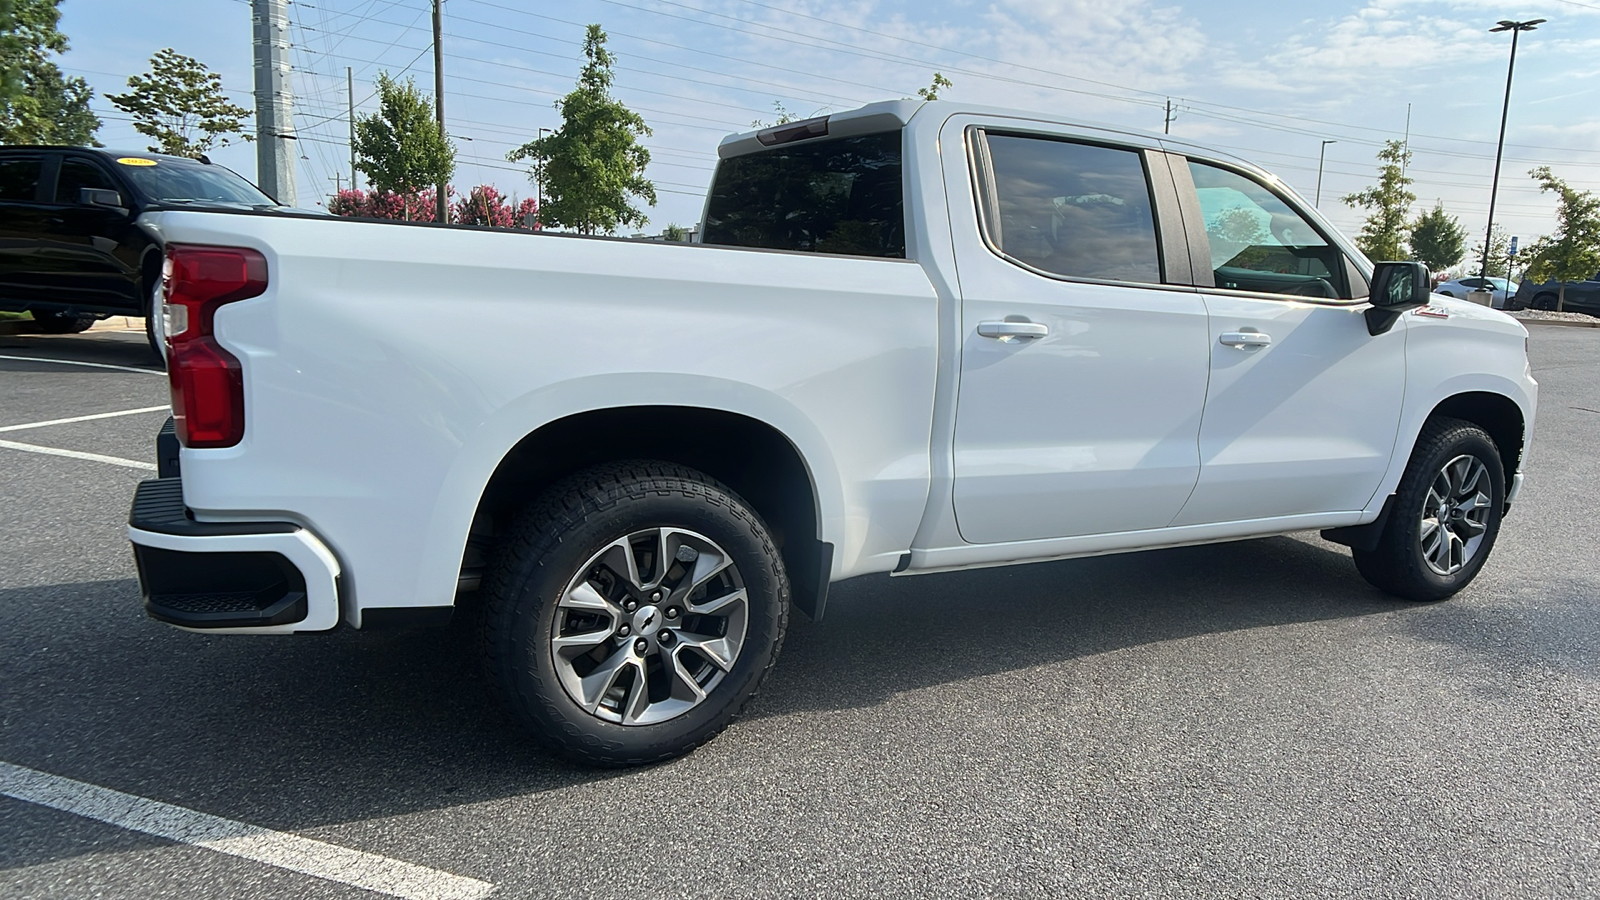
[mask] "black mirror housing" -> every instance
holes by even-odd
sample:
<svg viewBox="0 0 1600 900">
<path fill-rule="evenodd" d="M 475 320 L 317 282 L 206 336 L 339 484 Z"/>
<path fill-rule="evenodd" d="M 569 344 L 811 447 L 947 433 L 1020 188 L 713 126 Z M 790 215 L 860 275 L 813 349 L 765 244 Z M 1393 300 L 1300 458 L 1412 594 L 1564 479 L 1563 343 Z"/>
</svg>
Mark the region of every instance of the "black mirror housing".
<svg viewBox="0 0 1600 900">
<path fill-rule="evenodd" d="M 1376 336 L 1389 330 L 1402 312 L 1408 309 L 1424 306 L 1431 302 L 1432 276 L 1425 263 L 1408 262 L 1381 262 L 1376 265 L 1371 281 L 1370 300 L 1372 307 L 1365 313 L 1370 335 Z"/>
<path fill-rule="evenodd" d="M 84 187 L 79 190 L 79 204 L 121 209 L 123 207 L 121 196 L 116 190 Z"/>
</svg>

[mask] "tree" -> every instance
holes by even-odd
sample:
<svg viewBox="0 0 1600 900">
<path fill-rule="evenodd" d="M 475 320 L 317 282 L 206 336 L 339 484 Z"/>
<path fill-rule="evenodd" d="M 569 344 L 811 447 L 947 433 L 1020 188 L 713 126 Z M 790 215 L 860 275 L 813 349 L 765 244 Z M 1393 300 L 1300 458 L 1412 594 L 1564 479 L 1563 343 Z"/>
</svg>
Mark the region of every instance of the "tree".
<svg viewBox="0 0 1600 900">
<path fill-rule="evenodd" d="M 582 234 L 613 233 L 619 225 L 643 226 L 648 218 L 634 205 L 634 198 L 641 198 L 653 207 L 657 199 L 653 183 L 643 175 L 651 157 L 637 138 L 653 134 L 640 116 L 609 95 L 614 57 L 605 47 L 606 35 L 598 24 L 590 24 L 584 42 L 585 63 L 575 89 L 557 103 L 564 120 L 560 130 L 525 144 L 506 155 L 509 161 L 533 160 L 532 178 L 542 172 L 544 204 L 539 217 L 544 224 L 573 229 Z"/>
<path fill-rule="evenodd" d="M 419 92 L 410 78 L 401 84 L 380 71 L 376 81 L 379 104 L 378 113 L 357 117 L 355 131 L 356 168 L 367 175 L 374 192 L 388 192 L 407 197 L 418 195 L 424 188 L 447 183 L 455 168 L 455 148 L 443 133 L 434 115 L 432 98 Z M 431 220 L 438 216 L 436 207 L 420 210 L 416 218 Z"/>
<path fill-rule="evenodd" d="M 1479 277 L 1507 277 L 1509 266 L 1509 237 L 1503 228 L 1497 225 L 1492 230 L 1487 261 L 1487 270 L 1479 273 Z M 1472 247 L 1469 258 L 1475 269 L 1481 268 L 1484 257 L 1483 241 L 1481 237 Z"/>
<path fill-rule="evenodd" d="M 953 83 L 941 73 L 936 71 L 929 87 L 919 89 L 917 93 L 924 101 L 938 101 L 938 92 L 942 89 L 953 87 Z"/>
<path fill-rule="evenodd" d="M 1350 206 L 1372 210 L 1356 240 L 1358 247 L 1373 261 L 1404 259 L 1406 255 L 1404 247 L 1407 237 L 1407 222 L 1410 206 L 1417 198 L 1407 187 L 1414 181 L 1403 173 L 1411 155 L 1402 141 L 1390 140 L 1376 156 L 1380 162 L 1378 183 L 1365 190 L 1342 198 Z"/>
<path fill-rule="evenodd" d="M 663 240 L 670 242 L 687 242 L 690 238 L 690 230 L 674 223 L 666 226 L 662 233 Z"/>
<path fill-rule="evenodd" d="M 1579 190 L 1554 175 L 1549 166 L 1541 166 L 1530 171 L 1530 176 L 1540 183 L 1541 192 L 1556 193 L 1558 201 L 1558 226 L 1555 232 L 1537 242 L 1530 250 L 1530 261 L 1524 276 L 1540 283 L 1553 279 L 1559 283 L 1557 310 L 1563 310 L 1566 282 L 1584 280 L 1600 272 L 1600 200 L 1592 192 Z"/>
<path fill-rule="evenodd" d="M 223 95 L 220 76 L 196 60 L 168 48 L 159 51 L 151 57 L 151 70 L 147 75 L 129 77 L 129 93 L 106 96 L 112 104 L 133 116 L 135 130 L 155 141 L 149 150 L 177 156 L 198 157 L 213 147 L 229 145 L 232 135 L 249 142 L 253 137 L 243 133 L 243 123 L 253 112 L 229 102 Z"/>
<path fill-rule="evenodd" d="M 508 229 L 530 230 L 536 228 L 537 202 L 532 198 L 525 199 L 519 204 L 509 200 L 492 185 L 481 185 L 471 189 L 468 196 L 460 199 L 454 207 L 454 220 L 460 224 L 477 225 Z"/>
<path fill-rule="evenodd" d="M 69 43 L 58 29 L 60 0 L 0 0 L 0 143 L 95 144 L 94 134 L 101 123 L 88 107 L 93 92 L 82 78 L 64 76 L 50 56 L 65 52 Z"/>
<path fill-rule="evenodd" d="M 328 203 L 326 208 L 332 214 L 338 216 L 412 221 L 432 219 L 436 213 L 436 188 L 429 186 L 408 194 L 402 194 L 375 190 L 370 192 L 354 189 L 341 189 Z M 454 191 L 450 190 L 446 197 L 454 196 Z"/>
<path fill-rule="evenodd" d="M 781 100 L 774 100 L 773 105 L 776 120 L 770 123 L 757 119 L 752 121 L 751 126 L 755 128 L 765 128 L 777 125 L 781 125 L 796 121 L 799 117 L 785 108 Z"/>
<path fill-rule="evenodd" d="M 1423 262 L 1434 272 L 1442 272 L 1458 264 L 1465 254 L 1466 235 L 1457 218 L 1445 213 L 1442 202 L 1437 202 L 1432 210 L 1421 214 L 1410 227 L 1410 243 L 1412 259 Z"/>
</svg>

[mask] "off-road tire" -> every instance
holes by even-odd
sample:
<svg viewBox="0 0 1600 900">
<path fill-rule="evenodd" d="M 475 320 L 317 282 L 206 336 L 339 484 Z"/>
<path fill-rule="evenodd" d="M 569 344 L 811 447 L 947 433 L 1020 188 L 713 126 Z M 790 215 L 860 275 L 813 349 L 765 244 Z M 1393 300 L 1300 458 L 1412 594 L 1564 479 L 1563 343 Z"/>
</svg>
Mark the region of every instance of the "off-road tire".
<svg viewBox="0 0 1600 900">
<path fill-rule="evenodd" d="M 1354 564 L 1369 583 L 1389 594 L 1405 600 L 1426 602 L 1447 599 L 1468 585 L 1478 573 L 1492 551 L 1503 514 L 1506 488 L 1502 461 L 1495 443 L 1483 429 L 1467 421 L 1435 416 L 1424 425 L 1393 499 L 1389 516 L 1374 550 L 1353 549 Z M 1424 511 L 1430 488 L 1446 464 L 1464 455 L 1475 457 L 1485 468 L 1491 487 L 1482 541 L 1459 570 L 1446 576 L 1432 569 L 1424 556 L 1422 538 Z"/>
<path fill-rule="evenodd" d="M 683 466 L 653 461 L 627 461 L 594 466 L 560 481 L 518 513 L 493 554 L 485 584 L 481 648 L 486 675 L 511 712 L 548 749 L 575 762 L 604 768 L 656 763 L 687 753 L 723 731 L 756 693 L 776 661 L 787 624 L 791 588 L 781 558 L 766 524 L 738 495 L 709 476 Z M 697 706 L 656 724 L 627 725 L 601 719 L 578 704 L 561 684 L 551 646 L 562 594 L 595 554 L 626 535 L 654 527 L 680 528 L 706 536 L 727 551 L 748 593 L 748 617 L 742 649 L 729 670 Z"/>
</svg>

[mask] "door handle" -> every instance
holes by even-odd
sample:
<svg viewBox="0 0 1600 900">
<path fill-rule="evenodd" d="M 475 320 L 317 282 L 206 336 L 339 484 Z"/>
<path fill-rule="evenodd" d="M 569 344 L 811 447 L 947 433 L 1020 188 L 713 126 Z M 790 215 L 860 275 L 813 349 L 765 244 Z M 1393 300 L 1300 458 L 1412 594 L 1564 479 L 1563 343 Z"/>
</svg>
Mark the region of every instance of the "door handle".
<svg viewBox="0 0 1600 900">
<path fill-rule="evenodd" d="M 1005 340 L 1016 338 L 1036 338 L 1048 335 L 1049 329 L 1047 324 L 1024 321 L 986 321 L 978 323 L 977 332 L 980 336 Z"/>
<path fill-rule="evenodd" d="M 1255 330 L 1244 330 L 1244 331 L 1224 333 L 1220 335 L 1219 342 L 1225 345 L 1236 347 L 1250 347 L 1270 345 L 1271 341 L 1270 335 Z"/>
</svg>

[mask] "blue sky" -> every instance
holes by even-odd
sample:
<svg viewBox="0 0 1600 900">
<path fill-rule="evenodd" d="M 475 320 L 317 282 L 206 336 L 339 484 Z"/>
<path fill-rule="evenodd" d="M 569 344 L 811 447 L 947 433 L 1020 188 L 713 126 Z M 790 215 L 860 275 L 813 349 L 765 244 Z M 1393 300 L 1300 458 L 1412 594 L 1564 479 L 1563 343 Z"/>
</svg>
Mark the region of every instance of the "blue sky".
<svg viewBox="0 0 1600 900">
<path fill-rule="evenodd" d="M 447 123 L 460 151 L 457 187 L 487 182 L 527 197 L 535 189 L 503 155 L 542 128 L 560 125 L 552 102 L 573 87 L 585 22 L 602 23 L 618 60 L 616 93 L 653 126 L 651 172 L 661 194 L 647 230 L 696 221 L 720 136 L 771 117 L 775 101 L 802 117 L 915 93 L 938 69 L 954 82 L 944 99 L 1047 110 L 1088 122 L 1161 131 L 1167 98 L 1175 105 L 1172 135 L 1238 153 L 1276 172 L 1309 199 L 1315 194 L 1320 142 L 1328 139 L 1321 208 L 1350 233 L 1362 217 L 1336 199 L 1371 183 L 1381 142 L 1404 136 L 1409 104 L 1414 189 L 1422 206 L 1439 199 L 1474 233 L 1484 227 L 1510 37 L 1487 32 L 1499 18 L 1551 20 L 1521 39 L 1496 219 L 1525 242 L 1554 227 L 1554 198 L 1539 193 L 1525 172 L 1542 163 L 1586 190 L 1600 185 L 1600 0 L 1406 0 L 1170 3 L 1126 0 L 945 0 L 865 3 L 769 0 L 446 0 L 445 29 Z M 428 0 L 298 0 L 290 5 L 299 143 L 298 200 L 309 206 L 349 175 L 344 69 L 353 68 L 358 112 L 372 109 L 372 79 L 379 70 L 410 73 L 428 91 L 433 78 Z M 159 4 L 65 0 L 62 25 L 73 45 L 61 64 L 103 93 L 118 92 L 155 50 L 169 46 L 218 70 L 236 103 L 251 106 L 251 27 L 248 0 L 168 0 Z M 119 112 L 97 96 L 104 143 L 139 148 L 145 144 Z M 214 157 L 253 178 L 254 149 L 224 148 Z"/>
</svg>

